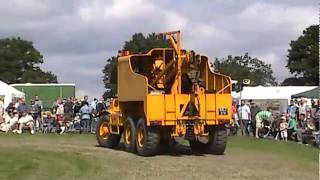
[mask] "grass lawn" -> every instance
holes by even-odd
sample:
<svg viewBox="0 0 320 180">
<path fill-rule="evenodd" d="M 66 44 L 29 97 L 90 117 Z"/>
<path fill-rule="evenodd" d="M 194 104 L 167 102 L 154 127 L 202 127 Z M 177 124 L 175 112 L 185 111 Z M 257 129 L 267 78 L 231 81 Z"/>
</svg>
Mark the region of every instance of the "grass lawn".
<svg viewBox="0 0 320 180">
<path fill-rule="evenodd" d="M 284 142 L 268 140 L 257 140 L 253 138 L 239 137 L 230 137 L 225 155 L 221 156 L 209 155 L 194 155 L 185 142 L 170 150 L 153 157 L 141 157 L 130 153 L 124 152 L 122 146 L 115 150 L 97 147 L 94 135 L 64 134 L 66 135 L 46 134 L 28 135 L 0 134 L 0 179 L 91 179 L 196 179 L 289 179 L 319 179 L 318 175 L 319 171 L 318 162 L 319 152 L 316 148 L 289 142 Z"/>
</svg>

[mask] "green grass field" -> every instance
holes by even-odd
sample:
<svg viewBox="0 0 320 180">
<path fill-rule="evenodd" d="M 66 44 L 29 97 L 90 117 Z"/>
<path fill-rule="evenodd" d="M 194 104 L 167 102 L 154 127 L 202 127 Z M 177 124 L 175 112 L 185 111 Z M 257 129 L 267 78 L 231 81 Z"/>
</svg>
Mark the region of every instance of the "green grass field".
<svg viewBox="0 0 320 180">
<path fill-rule="evenodd" d="M 209 155 L 194 155 L 185 142 L 171 149 L 153 157 L 141 157 L 130 153 L 124 152 L 122 146 L 115 150 L 97 147 L 94 135 L 85 135 L 71 134 L 59 135 L 53 134 L 45 135 L 39 134 L 34 136 L 26 134 L 21 135 L 5 134 L 0 134 L 0 179 L 91 179 L 179 179 L 272 179 L 319 179 L 318 175 L 319 171 L 318 164 L 319 151 L 315 148 L 290 142 L 283 142 L 267 140 L 257 140 L 253 138 L 237 137 L 230 137 L 225 155 L 221 156 Z"/>
</svg>

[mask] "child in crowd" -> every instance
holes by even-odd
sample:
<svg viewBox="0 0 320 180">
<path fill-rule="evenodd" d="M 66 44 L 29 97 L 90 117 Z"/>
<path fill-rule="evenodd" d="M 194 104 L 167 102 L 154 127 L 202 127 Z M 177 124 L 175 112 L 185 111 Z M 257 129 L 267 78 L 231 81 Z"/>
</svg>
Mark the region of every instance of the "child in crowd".
<svg viewBox="0 0 320 180">
<path fill-rule="evenodd" d="M 287 134 L 288 124 L 286 120 L 286 116 L 282 116 L 281 118 L 280 127 L 280 134 L 281 138 L 283 141 L 287 141 L 288 133 Z"/>
<path fill-rule="evenodd" d="M 44 116 L 43 119 L 43 133 L 51 133 L 56 125 L 55 124 L 55 120 L 50 111 L 47 111 Z"/>
</svg>

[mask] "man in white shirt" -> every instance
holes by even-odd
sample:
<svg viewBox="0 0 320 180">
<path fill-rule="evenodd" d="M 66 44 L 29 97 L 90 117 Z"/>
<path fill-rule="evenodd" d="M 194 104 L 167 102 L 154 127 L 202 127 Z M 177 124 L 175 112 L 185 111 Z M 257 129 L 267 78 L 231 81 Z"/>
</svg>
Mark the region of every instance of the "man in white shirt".
<svg viewBox="0 0 320 180">
<path fill-rule="evenodd" d="M 250 107 L 249 108 L 249 103 L 245 103 L 245 101 L 241 101 L 241 105 L 238 109 L 239 115 L 239 117 L 241 121 L 241 127 L 242 135 L 250 136 L 249 135 L 249 128 L 251 116 Z"/>
<path fill-rule="evenodd" d="M 22 129 L 24 126 L 28 126 L 30 130 L 31 135 L 32 134 L 36 133 L 34 131 L 34 118 L 33 120 L 32 116 L 25 112 L 24 114 L 23 112 L 23 114 L 18 121 L 19 127 L 19 129 L 13 132 L 19 133 L 17 134 L 21 134 L 22 133 Z"/>
</svg>

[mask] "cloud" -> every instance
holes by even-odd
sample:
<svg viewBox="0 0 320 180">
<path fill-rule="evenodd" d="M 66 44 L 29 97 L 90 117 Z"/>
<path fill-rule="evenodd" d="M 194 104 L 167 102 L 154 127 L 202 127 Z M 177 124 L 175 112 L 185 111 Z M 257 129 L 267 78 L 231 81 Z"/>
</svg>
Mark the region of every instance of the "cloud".
<svg viewBox="0 0 320 180">
<path fill-rule="evenodd" d="M 52 0 L 31 0 L 27 2 L 23 0 L 3 0 L 0 9 L 0 38 L 15 36 L 20 36 L 25 39 L 33 41 L 35 46 L 45 56 L 45 62 L 42 67 L 57 74 L 60 82 L 76 83 L 79 97 L 86 94 L 92 97 L 100 96 L 104 90 L 102 79 L 102 69 L 108 57 L 116 54 L 118 49 L 122 48 L 123 42 L 129 40 L 132 34 L 139 32 L 145 33 L 170 31 L 180 29 L 182 33 L 182 48 L 191 49 L 212 59 L 216 57 L 224 57 L 230 54 L 239 55 L 247 52 L 251 55 L 272 64 L 274 73 L 278 80 L 282 80 L 290 75 L 285 67 L 287 51 L 290 41 L 296 39 L 308 25 L 318 23 L 318 6 L 317 1 L 279 1 L 275 0 L 267 1 L 253 1 L 249 0 L 239 1 L 172 1 L 168 0 L 160 1 L 134 0 L 112 1 L 94 0 L 90 1 L 84 0 Z"/>
</svg>

